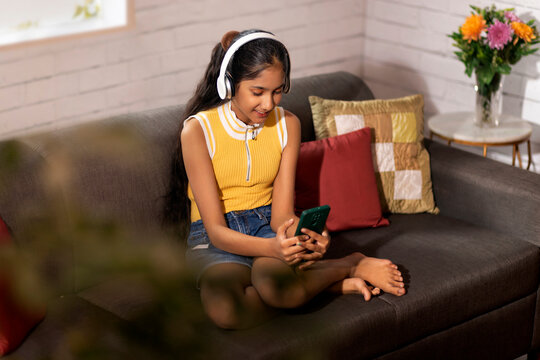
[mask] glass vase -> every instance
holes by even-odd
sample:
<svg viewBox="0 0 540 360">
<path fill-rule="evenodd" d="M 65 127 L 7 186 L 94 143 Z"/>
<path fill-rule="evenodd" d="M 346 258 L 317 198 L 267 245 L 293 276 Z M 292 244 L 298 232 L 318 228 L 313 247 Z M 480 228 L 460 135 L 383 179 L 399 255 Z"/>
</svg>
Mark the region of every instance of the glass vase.
<svg viewBox="0 0 540 360">
<path fill-rule="evenodd" d="M 478 75 L 476 75 L 476 86 L 475 84 L 476 98 L 475 117 L 474 124 L 480 127 L 495 127 L 499 125 L 499 121 L 502 110 L 502 91 L 504 78 L 501 74 L 497 73 L 493 77 L 491 83 L 484 83 L 480 81 Z"/>
</svg>

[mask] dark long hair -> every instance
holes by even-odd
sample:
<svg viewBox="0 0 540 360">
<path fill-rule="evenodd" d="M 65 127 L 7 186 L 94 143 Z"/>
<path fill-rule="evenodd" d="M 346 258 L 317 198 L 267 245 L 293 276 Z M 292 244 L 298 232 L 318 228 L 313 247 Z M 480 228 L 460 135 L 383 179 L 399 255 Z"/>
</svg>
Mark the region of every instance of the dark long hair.
<svg viewBox="0 0 540 360">
<path fill-rule="evenodd" d="M 187 234 L 190 217 L 190 202 L 187 196 L 187 190 L 188 180 L 184 165 L 180 139 L 180 135 L 183 125 L 183 120 L 198 113 L 218 106 L 227 101 L 220 98 L 217 91 L 216 84 L 222 61 L 226 52 L 220 41 L 213 49 L 210 62 L 191 99 L 187 102 L 179 129 L 175 148 L 171 160 L 169 186 L 165 199 L 163 221 L 165 225 L 171 226 L 182 234 Z M 233 80 L 233 86 L 244 80 L 255 79 L 264 69 L 277 63 L 281 64 L 286 75 L 285 83 L 289 83 L 290 64 L 288 52 L 283 44 L 272 39 L 263 38 L 251 41 L 243 45 L 237 50 L 229 63 L 228 70 Z M 235 36 L 231 43 L 244 36 L 254 32 L 265 32 L 261 30 L 252 29 L 244 31 Z"/>
</svg>

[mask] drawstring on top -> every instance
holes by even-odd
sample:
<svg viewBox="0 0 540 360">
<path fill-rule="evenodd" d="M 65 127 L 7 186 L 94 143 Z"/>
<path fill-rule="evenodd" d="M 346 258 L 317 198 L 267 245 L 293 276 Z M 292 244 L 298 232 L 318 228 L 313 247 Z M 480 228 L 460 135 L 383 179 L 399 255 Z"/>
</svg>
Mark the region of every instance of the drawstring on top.
<svg viewBox="0 0 540 360">
<path fill-rule="evenodd" d="M 257 134 L 257 129 L 258 131 L 260 126 L 256 125 L 247 125 L 245 133 L 245 144 L 247 156 L 247 167 L 246 182 L 250 182 L 251 166 L 251 156 L 248 139 L 248 133 L 251 129 L 251 139 L 255 141 Z"/>
</svg>

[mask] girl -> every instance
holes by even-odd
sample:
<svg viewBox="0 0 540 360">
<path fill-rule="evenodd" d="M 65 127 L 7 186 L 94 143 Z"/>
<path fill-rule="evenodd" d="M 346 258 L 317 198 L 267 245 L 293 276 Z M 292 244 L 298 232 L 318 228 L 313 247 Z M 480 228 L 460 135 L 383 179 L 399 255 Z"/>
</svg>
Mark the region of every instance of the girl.
<svg viewBox="0 0 540 360">
<path fill-rule="evenodd" d="M 319 234 L 304 228 L 301 236 L 293 236 L 298 220 L 294 213 L 294 188 L 296 164 L 300 146 L 300 121 L 295 115 L 278 107 L 283 93 L 289 90 L 290 63 L 287 49 L 271 33 L 255 30 L 228 32 L 214 48 L 206 73 L 187 105 L 173 168 L 166 217 L 174 222 L 187 218 L 191 221 L 186 259 L 196 273 L 203 306 L 209 317 L 221 328 L 238 329 L 254 326 L 274 316 L 278 309 L 299 307 L 324 290 L 362 294 L 367 301 L 382 290 L 399 296 L 405 293 L 403 279 L 395 264 L 387 260 L 372 258 L 356 253 L 340 259 L 321 260 L 329 246 L 330 238 L 327 231 Z M 374 285 L 368 287 L 364 279 Z"/>
</svg>

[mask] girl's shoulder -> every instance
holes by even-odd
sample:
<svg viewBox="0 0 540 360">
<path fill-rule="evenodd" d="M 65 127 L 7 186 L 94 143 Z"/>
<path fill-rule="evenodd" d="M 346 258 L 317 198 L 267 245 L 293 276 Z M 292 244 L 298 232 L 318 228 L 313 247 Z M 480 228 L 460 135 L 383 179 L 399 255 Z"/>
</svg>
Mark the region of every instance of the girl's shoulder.
<svg viewBox="0 0 540 360">
<path fill-rule="evenodd" d="M 206 122 L 211 121 L 211 119 L 218 113 L 218 109 L 224 104 L 220 104 L 211 108 L 203 110 L 200 111 L 195 114 L 193 114 L 182 120 L 184 129 L 189 123 L 200 123 L 197 125 L 191 125 L 188 127 L 200 127 L 202 126 L 201 122 Z M 191 121 L 194 120 L 196 121 Z"/>
<path fill-rule="evenodd" d="M 273 112 L 275 115 L 276 121 L 280 121 L 284 119 L 287 123 L 292 122 L 299 121 L 298 117 L 295 114 L 288 110 L 280 106 L 276 106 L 274 111 Z"/>
<path fill-rule="evenodd" d="M 291 111 L 287 110 L 284 109 L 285 119 L 286 124 L 288 129 L 295 128 L 300 128 L 300 121 L 298 117 L 293 113 Z"/>
<path fill-rule="evenodd" d="M 285 118 L 288 120 L 297 120 L 299 121 L 298 117 L 295 114 L 288 110 L 284 109 L 283 109 L 285 114 Z"/>
<path fill-rule="evenodd" d="M 193 134 L 197 134 L 202 133 L 202 128 L 199 122 L 195 116 L 191 116 L 183 120 L 183 125 L 181 130 L 181 134 L 182 138 L 194 136 Z"/>
<path fill-rule="evenodd" d="M 219 108 L 223 106 L 223 104 L 222 104 L 203 110 L 201 110 L 195 114 L 194 114 L 190 116 L 183 121 L 186 121 L 195 118 L 207 117 L 212 114 L 217 113 Z"/>
</svg>

